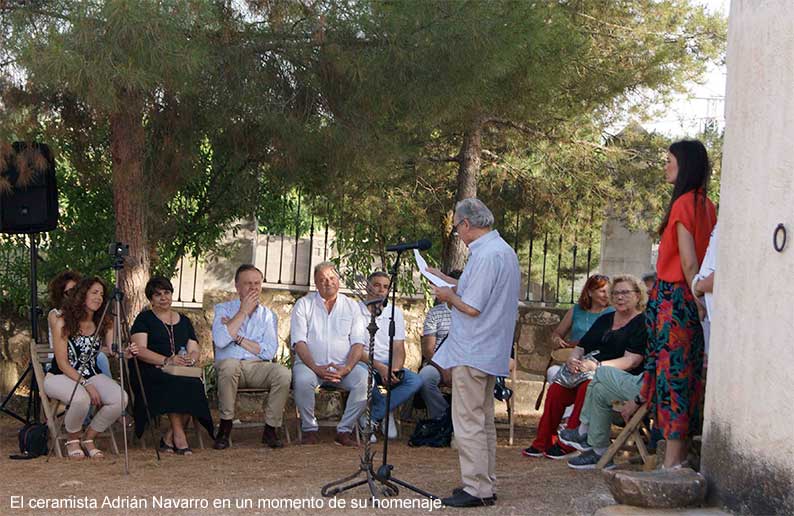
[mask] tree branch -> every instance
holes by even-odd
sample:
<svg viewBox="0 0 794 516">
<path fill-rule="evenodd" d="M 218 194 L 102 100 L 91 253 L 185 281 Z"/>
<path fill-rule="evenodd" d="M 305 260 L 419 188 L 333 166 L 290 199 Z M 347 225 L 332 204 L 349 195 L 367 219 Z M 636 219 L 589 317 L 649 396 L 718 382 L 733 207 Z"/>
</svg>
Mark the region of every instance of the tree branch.
<svg viewBox="0 0 794 516">
<path fill-rule="evenodd" d="M 512 128 L 520 131 L 530 136 L 540 136 L 544 138 L 550 138 L 547 134 L 540 130 L 528 126 L 522 123 L 513 121 L 512 120 L 495 117 L 488 117 L 483 120 L 483 125 L 487 125 L 494 124 Z"/>
<path fill-rule="evenodd" d="M 437 164 L 442 163 L 448 163 L 452 162 L 457 163 L 461 162 L 460 154 L 454 156 L 440 157 L 423 157 L 421 156 L 407 162 L 408 165 L 414 165 L 418 162 L 424 162 Z"/>
</svg>

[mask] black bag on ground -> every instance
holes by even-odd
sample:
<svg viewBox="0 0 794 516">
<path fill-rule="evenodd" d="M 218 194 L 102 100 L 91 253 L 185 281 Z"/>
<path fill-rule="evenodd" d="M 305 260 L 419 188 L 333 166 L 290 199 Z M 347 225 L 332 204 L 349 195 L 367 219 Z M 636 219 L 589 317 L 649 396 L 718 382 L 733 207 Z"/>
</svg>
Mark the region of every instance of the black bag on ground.
<svg viewBox="0 0 794 516">
<path fill-rule="evenodd" d="M 409 446 L 414 447 L 424 446 L 435 447 L 449 447 L 453 432 L 452 420 L 450 411 L 447 411 L 442 417 L 434 419 L 423 419 L 418 422 L 408 442 Z"/>
<path fill-rule="evenodd" d="M 28 457 L 33 457 L 44 456 L 48 454 L 48 429 L 46 425 L 41 423 L 26 423 L 20 430 L 18 436 L 20 453 Z"/>
</svg>

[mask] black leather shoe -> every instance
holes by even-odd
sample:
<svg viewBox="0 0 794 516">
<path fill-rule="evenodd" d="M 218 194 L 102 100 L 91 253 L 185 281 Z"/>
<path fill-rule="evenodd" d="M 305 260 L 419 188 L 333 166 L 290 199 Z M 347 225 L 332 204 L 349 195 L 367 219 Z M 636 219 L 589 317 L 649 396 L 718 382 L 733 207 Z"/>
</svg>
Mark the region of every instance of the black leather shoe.
<svg viewBox="0 0 794 516">
<path fill-rule="evenodd" d="M 493 498 L 480 498 L 473 496 L 462 490 L 450 497 L 445 498 L 441 500 L 442 504 L 449 507 L 457 507 L 461 508 L 474 507 L 491 506 L 495 503 Z"/>
<path fill-rule="evenodd" d="M 174 453 L 176 448 L 172 445 L 168 445 L 164 440 L 165 439 L 161 437 L 159 445 L 159 450 L 160 452 L 169 453 Z"/>
<path fill-rule="evenodd" d="M 262 443 L 274 449 L 283 447 L 283 443 L 278 437 L 276 428 L 270 426 L 266 424 L 263 432 L 262 439 Z"/>
<path fill-rule="evenodd" d="M 233 424 L 232 420 L 221 420 L 215 441 L 213 445 L 213 449 L 220 450 L 227 449 L 230 445 L 229 441 L 229 437 L 232 429 Z"/>
<path fill-rule="evenodd" d="M 460 493 L 465 491 L 463 487 L 460 487 L 453 489 L 452 495 L 456 495 Z M 494 502 L 496 502 L 498 498 L 497 497 L 496 493 L 494 492 L 492 497 L 483 499 L 485 500 L 491 500 Z"/>
</svg>

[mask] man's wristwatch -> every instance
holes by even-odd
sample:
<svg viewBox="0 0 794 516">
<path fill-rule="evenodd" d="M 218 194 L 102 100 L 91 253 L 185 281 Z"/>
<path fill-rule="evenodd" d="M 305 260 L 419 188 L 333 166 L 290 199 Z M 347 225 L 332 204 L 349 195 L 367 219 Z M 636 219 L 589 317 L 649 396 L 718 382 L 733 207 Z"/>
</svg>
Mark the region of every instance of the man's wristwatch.
<svg viewBox="0 0 794 516">
<path fill-rule="evenodd" d="M 637 395 L 634 399 L 634 402 L 638 405 L 642 405 L 646 403 L 646 400 L 644 400 L 639 396 L 641 395 Z"/>
<path fill-rule="evenodd" d="M 82 378 L 79 382 L 80 385 L 84 387 L 87 385 L 87 380 L 84 378 Z"/>
</svg>

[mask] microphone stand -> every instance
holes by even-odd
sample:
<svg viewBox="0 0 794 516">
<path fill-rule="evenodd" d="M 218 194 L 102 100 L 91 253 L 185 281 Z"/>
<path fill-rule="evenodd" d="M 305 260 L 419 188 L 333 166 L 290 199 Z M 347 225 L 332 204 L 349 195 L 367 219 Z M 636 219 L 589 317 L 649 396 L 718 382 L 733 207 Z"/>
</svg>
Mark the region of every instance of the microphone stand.
<svg viewBox="0 0 794 516">
<path fill-rule="evenodd" d="M 396 496 L 399 492 L 398 487 L 386 480 L 379 479 L 373 464 L 375 455 L 371 448 L 372 422 L 371 407 L 374 382 L 374 370 L 373 363 L 375 336 L 378 330 L 376 319 L 382 312 L 383 303 L 387 302 L 388 296 L 371 301 L 361 300 L 370 312 L 370 322 L 367 328 L 369 334 L 368 359 L 367 396 L 364 415 L 367 422 L 366 426 L 363 430 L 364 450 L 360 456 L 359 469 L 352 474 L 324 485 L 321 489 L 322 496 L 327 497 L 334 496 L 339 493 L 362 485 L 367 484 L 372 497 L 378 499 L 382 496 Z M 353 480 L 363 473 L 365 479 Z M 381 482 L 382 488 L 377 487 L 376 482 Z M 361 294 L 357 293 L 358 297 L 362 298 Z"/>
<path fill-rule="evenodd" d="M 383 457 L 382 464 L 378 470 L 376 478 L 382 482 L 393 482 L 430 499 L 437 499 L 438 497 L 392 475 L 395 466 L 388 463 L 388 451 L 389 441 L 388 436 L 384 438 L 383 451 Z M 388 360 L 390 369 L 392 363 L 395 331 L 396 287 L 400 261 L 403 250 L 398 250 L 395 260 L 390 270 L 390 281 L 389 288 L 392 296 L 389 326 L 389 341 Z M 392 381 L 391 380 L 391 373 L 386 380 L 387 391 L 386 398 L 386 410 L 384 422 L 384 428 L 388 428 L 391 413 L 390 406 Z M 389 292 L 388 290 L 384 302 L 384 308 L 388 298 Z"/>
<path fill-rule="evenodd" d="M 371 415 L 372 392 L 374 384 L 374 369 L 373 364 L 375 336 L 378 330 L 377 318 L 388 303 L 389 291 L 392 295 L 392 302 L 389 326 L 389 365 L 392 361 L 395 326 L 396 284 L 400 260 L 403 249 L 399 249 L 394 263 L 390 271 L 390 289 L 383 298 L 370 301 L 362 300 L 370 312 L 370 322 L 367 328 L 370 336 L 368 358 L 367 400 L 365 411 L 368 426 L 364 430 L 364 450 L 360 458 L 359 469 L 352 474 L 324 485 L 321 490 L 322 496 L 329 497 L 361 485 L 368 484 L 372 498 L 378 499 L 382 496 L 395 496 L 399 494 L 399 485 L 431 499 L 439 498 L 392 475 L 395 466 L 388 463 L 388 436 L 384 437 L 382 465 L 375 472 L 373 463 L 375 454 L 371 450 L 370 437 L 372 433 Z M 390 413 L 389 407 L 391 396 L 391 374 L 386 380 L 387 389 L 384 428 L 388 428 Z M 364 479 L 354 480 L 361 472 L 365 475 Z M 376 482 L 382 485 L 379 490 Z"/>
</svg>

